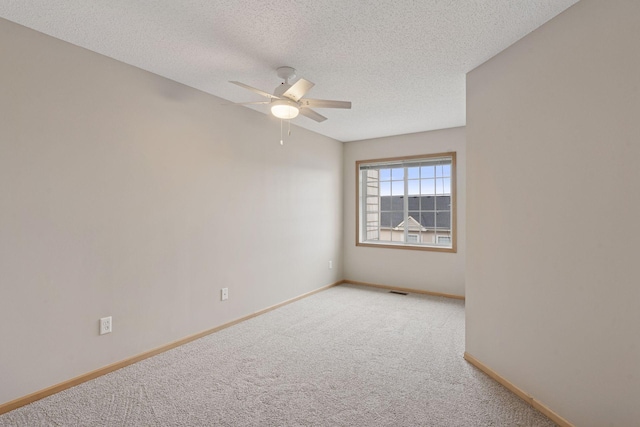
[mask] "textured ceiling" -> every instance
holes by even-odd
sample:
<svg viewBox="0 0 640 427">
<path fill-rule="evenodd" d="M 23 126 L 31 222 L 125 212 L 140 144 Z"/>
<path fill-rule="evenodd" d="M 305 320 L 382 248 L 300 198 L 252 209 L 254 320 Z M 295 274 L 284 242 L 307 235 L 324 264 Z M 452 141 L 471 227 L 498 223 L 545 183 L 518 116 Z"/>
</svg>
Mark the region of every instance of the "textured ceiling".
<svg viewBox="0 0 640 427">
<path fill-rule="evenodd" d="M 108 0 L 2 0 L 0 4 L 1 17 L 234 102 L 258 101 L 264 98 L 227 82 L 233 79 L 270 92 L 281 82 L 274 69 L 285 64 L 298 69 L 298 76 L 317 83 L 307 97 L 353 101 L 353 110 L 318 109 L 328 120 L 320 124 L 301 116 L 293 120 L 294 124 L 342 141 L 348 141 L 453 127 L 465 125 L 465 74 L 578 1 L 575 0 L 329 0 Z M 256 106 L 256 110 L 267 112 L 267 106 Z"/>
</svg>

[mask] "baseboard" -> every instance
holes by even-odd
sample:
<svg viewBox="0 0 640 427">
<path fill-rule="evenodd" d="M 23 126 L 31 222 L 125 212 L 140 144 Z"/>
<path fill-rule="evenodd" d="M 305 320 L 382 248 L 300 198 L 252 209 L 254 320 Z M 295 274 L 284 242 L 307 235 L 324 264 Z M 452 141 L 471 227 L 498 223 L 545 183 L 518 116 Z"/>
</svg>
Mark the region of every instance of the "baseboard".
<svg viewBox="0 0 640 427">
<path fill-rule="evenodd" d="M 346 279 L 341 282 L 351 284 L 371 287 L 383 289 L 393 290 L 411 293 L 415 293 L 449 298 L 462 300 L 466 300 L 464 296 L 457 295 L 437 292 L 421 290 L 378 284 L 377 284 Z"/>
<path fill-rule="evenodd" d="M 0 415 L 64 390 L 109 373 L 180 346 L 195 340 L 219 331 L 244 321 L 268 312 L 343 283 L 342 280 L 317 289 L 266 308 L 216 327 L 204 331 L 181 339 L 140 354 L 81 375 L 71 379 L 0 405 Z"/>
<path fill-rule="evenodd" d="M 466 352 L 464 353 L 464 359 L 482 371 L 496 381 L 518 396 L 524 401 L 542 413 L 561 427 L 573 427 L 575 426 L 527 393 L 500 375 Z"/>
</svg>

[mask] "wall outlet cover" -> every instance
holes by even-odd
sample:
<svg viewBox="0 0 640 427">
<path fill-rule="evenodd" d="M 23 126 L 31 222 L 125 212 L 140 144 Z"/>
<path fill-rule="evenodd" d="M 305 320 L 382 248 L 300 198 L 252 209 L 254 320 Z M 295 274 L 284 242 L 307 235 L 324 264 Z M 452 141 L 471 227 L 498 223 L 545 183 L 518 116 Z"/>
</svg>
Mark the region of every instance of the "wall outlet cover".
<svg viewBox="0 0 640 427">
<path fill-rule="evenodd" d="M 109 316 L 107 317 L 101 318 L 99 322 L 100 331 L 100 335 L 102 335 L 107 334 L 112 332 L 112 318 L 113 317 Z"/>
</svg>

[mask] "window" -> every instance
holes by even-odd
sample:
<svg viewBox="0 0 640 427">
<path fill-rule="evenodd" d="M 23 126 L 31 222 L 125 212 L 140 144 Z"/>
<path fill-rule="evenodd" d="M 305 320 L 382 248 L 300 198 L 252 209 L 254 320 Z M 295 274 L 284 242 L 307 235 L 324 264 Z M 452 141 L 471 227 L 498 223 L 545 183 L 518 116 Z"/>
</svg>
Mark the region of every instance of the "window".
<svg viewBox="0 0 640 427">
<path fill-rule="evenodd" d="M 428 250 L 456 252 L 455 227 L 456 220 L 455 211 L 455 153 L 443 153 L 439 154 L 387 159 L 369 160 L 356 162 L 358 211 L 356 220 L 357 228 L 357 246 L 367 246 Z"/>
<path fill-rule="evenodd" d="M 408 234 L 407 237 L 407 242 L 410 243 L 418 243 L 419 241 L 419 235 L 417 234 Z"/>
</svg>

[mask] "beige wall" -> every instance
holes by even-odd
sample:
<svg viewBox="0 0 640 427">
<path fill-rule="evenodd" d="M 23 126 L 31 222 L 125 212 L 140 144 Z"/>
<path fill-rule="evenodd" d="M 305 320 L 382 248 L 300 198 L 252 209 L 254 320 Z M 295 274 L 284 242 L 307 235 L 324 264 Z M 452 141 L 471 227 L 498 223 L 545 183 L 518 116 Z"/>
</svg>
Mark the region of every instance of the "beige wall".
<svg viewBox="0 0 640 427">
<path fill-rule="evenodd" d="M 0 301 L 0 404 L 150 349 L 224 323 L 342 279 L 342 143 L 293 126 L 291 139 L 279 146 L 279 122 L 265 115 L 240 107 L 221 106 L 222 100 L 0 19 Z M 114 333 L 98 336 L 98 318 L 113 315 Z M 221 287 L 229 287 L 230 299 L 223 303 L 218 301 Z"/>
<path fill-rule="evenodd" d="M 638 186 L 640 182 L 640 3 L 636 0 L 583 0 L 474 71 L 467 78 L 468 229 L 467 246 L 467 352 L 578 426 L 637 426 L 640 419 L 640 295 L 637 254 L 640 243 Z M 596 236 L 593 231 L 603 227 L 608 231 Z"/>
<path fill-rule="evenodd" d="M 442 130 L 344 143 L 344 279 L 458 295 L 465 295 L 465 186 L 466 180 L 465 131 L 464 127 Z M 369 160 L 383 158 L 446 152 L 456 151 L 457 172 L 458 230 L 458 253 L 448 253 L 424 251 L 355 246 L 356 192 L 356 181 L 355 162 L 359 160 Z"/>
</svg>

